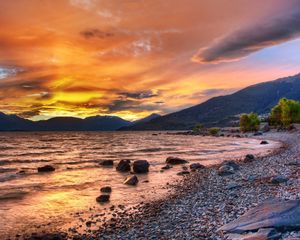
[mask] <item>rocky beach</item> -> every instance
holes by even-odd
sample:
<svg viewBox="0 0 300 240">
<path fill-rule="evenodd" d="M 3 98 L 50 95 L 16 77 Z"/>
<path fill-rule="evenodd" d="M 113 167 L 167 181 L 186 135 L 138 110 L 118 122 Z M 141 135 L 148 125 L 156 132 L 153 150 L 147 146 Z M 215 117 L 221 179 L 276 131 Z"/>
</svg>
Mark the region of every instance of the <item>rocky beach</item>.
<svg viewBox="0 0 300 240">
<path fill-rule="evenodd" d="M 181 180 L 166 185 L 170 193 L 162 199 L 144 202 L 128 207 L 121 205 L 112 205 L 107 215 L 93 213 L 82 220 L 85 230 L 80 232 L 76 227 L 70 227 L 68 232 L 44 232 L 31 235 L 29 239 L 216 239 L 285 239 L 294 240 L 300 238 L 299 214 L 300 184 L 299 173 L 300 132 L 298 128 L 288 132 L 271 131 L 260 136 L 250 136 L 262 140 L 261 144 L 266 144 L 271 140 L 282 142 L 282 146 L 265 157 L 254 156 L 250 154 L 237 161 L 226 161 L 221 164 L 210 167 L 203 167 L 194 163 L 190 167 L 182 162 Z M 255 208 L 272 209 L 270 214 L 257 209 L 255 218 L 250 211 L 250 219 L 260 219 L 251 230 L 230 231 L 230 227 L 225 225 L 239 218 L 250 210 Z M 296 209 L 287 214 L 286 208 L 292 204 Z M 92 227 L 99 222 L 103 223 L 100 228 Z M 271 219 L 275 211 L 277 215 L 277 219 Z M 247 214 L 239 221 L 247 221 Z M 264 223 L 260 218 L 267 218 Z"/>
</svg>

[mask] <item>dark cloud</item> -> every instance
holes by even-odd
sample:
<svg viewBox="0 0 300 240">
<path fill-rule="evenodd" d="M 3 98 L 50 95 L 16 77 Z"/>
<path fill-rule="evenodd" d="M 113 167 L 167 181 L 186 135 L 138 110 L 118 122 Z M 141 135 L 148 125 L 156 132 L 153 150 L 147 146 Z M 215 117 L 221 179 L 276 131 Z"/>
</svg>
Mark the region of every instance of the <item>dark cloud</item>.
<svg viewBox="0 0 300 240">
<path fill-rule="evenodd" d="M 128 98 L 137 99 L 145 99 L 155 97 L 159 95 L 154 93 L 150 90 L 147 91 L 133 92 L 124 92 L 120 93 L 120 95 Z"/>
<path fill-rule="evenodd" d="M 95 28 L 96 29 L 91 29 L 85 30 L 81 32 L 80 31 L 80 35 L 87 39 L 96 38 L 104 39 L 106 38 L 113 37 L 114 35 L 114 34 L 110 32 L 106 32 Z"/>
<path fill-rule="evenodd" d="M 222 38 L 217 40 L 211 45 L 206 48 L 200 50 L 193 58 L 194 62 L 206 63 L 215 63 L 238 60 L 256 51 L 297 38 L 300 36 L 300 10 L 297 10 L 297 12 L 287 13 L 281 17 L 271 18 L 261 23 L 238 30 Z"/>
<path fill-rule="evenodd" d="M 23 118 L 29 118 L 40 115 L 40 110 L 38 109 L 35 109 L 31 110 L 18 113 L 18 117 L 19 116 Z"/>
</svg>

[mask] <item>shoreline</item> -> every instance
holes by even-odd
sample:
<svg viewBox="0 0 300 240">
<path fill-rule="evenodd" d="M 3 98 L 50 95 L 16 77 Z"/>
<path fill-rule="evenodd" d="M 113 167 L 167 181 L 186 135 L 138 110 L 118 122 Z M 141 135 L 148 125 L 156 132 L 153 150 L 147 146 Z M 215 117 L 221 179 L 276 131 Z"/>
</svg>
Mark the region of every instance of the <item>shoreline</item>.
<svg viewBox="0 0 300 240">
<path fill-rule="evenodd" d="M 154 201 L 145 203 L 141 203 L 128 209 L 120 209 L 118 205 L 110 209 L 114 217 L 110 220 L 104 223 L 102 228 L 93 230 L 89 229 L 86 234 L 80 234 L 70 231 L 67 233 L 54 233 L 46 235 L 49 237 L 58 236 L 62 239 L 71 237 L 74 239 L 92 239 L 96 238 L 105 239 L 167 239 L 172 238 L 195 239 L 224 239 L 221 233 L 215 231 L 225 223 L 241 215 L 251 207 L 255 206 L 263 200 L 276 196 L 276 188 L 283 188 L 280 186 L 268 183 L 270 176 L 264 174 L 257 178 L 250 181 L 245 178 L 245 171 L 249 173 L 249 167 L 254 166 L 253 173 L 260 163 L 265 164 L 273 158 L 279 158 L 286 153 L 293 150 L 293 146 L 298 144 L 288 139 L 284 139 L 282 146 L 263 157 L 258 157 L 255 162 L 248 163 L 244 163 L 237 161 L 240 165 L 241 169 L 232 175 L 220 177 L 216 174 L 219 164 L 202 169 L 185 176 L 178 183 L 167 185 L 173 192 L 168 194 L 167 197 Z M 276 135 L 284 135 L 288 138 L 294 139 L 298 132 L 290 133 L 273 133 L 253 138 L 258 139 L 269 139 L 268 135 L 275 135 L 272 140 L 283 140 Z M 192 223 L 185 215 L 193 215 L 196 214 L 193 230 L 186 231 L 184 225 Z M 233 182 L 239 182 L 240 186 L 237 186 L 232 189 L 225 189 Z M 94 218 L 90 219 L 88 228 L 92 226 L 94 222 L 98 222 L 96 213 Z M 34 234 L 30 239 L 43 239 L 38 236 L 46 237 L 45 235 Z M 233 211 L 232 206 L 236 206 L 235 202 L 238 202 L 239 211 Z M 174 212 L 180 212 L 182 216 L 174 216 Z M 253 191 L 256 188 L 263 188 L 258 191 Z M 200 209 L 194 209 L 198 204 Z M 246 192 L 252 190 L 251 194 Z M 163 224 L 158 224 L 161 220 Z M 246 199 L 250 197 L 251 201 Z M 236 197 L 241 194 L 243 196 Z M 218 207 L 221 203 L 222 207 Z M 217 216 L 223 213 L 222 216 Z"/>
</svg>

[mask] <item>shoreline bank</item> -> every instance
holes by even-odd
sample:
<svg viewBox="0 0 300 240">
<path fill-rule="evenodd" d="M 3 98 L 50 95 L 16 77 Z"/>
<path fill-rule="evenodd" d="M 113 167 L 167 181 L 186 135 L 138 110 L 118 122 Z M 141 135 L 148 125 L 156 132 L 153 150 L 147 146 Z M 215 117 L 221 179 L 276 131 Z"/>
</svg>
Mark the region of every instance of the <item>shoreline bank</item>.
<svg viewBox="0 0 300 240">
<path fill-rule="evenodd" d="M 217 232 L 218 228 L 241 215 L 264 200 L 275 197 L 283 199 L 300 199 L 298 186 L 299 180 L 298 172 L 293 176 L 291 171 L 295 171 L 296 166 L 291 165 L 300 149 L 296 140 L 299 136 L 299 132 L 287 133 L 273 133 L 262 135 L 263 139 L 279 140 L 285 143 L 283 147 L 277 151 L 276 150 L 269 155 L 249 163 L 244 163 L 240 162 L 240 169 L 234 174 L 227 176 L 219 176 L 217 173 L 218 166 L 202 169 L 187 176 L 183 176 L 183 180 L 178 183 L 168 185 L 167 187 L 174 190 L 168 197 L 157 201 L 139 204 L 129 209 L 120 209 L 118 205 L 110 209 L 114 217 L 109 221 L 104 223 L 103 227 L 99 229 L 92 229 L 93 223 L 98 221 L 99 216 L 95 215 L 89 222 L 90 228 L 86 234 L 68 233 L 56 233 L 47 236 L 58 236 L 62 239 L 69 237 L 77 239 L 170 239 L 176 238 L 191 239 L 225 239 L 222 233 Z M 278 174 L 285 175 L 289 178 L 288 183 L 282 184 L 271 184 L 269 179 Z M 31 239 L 38 239 L 42 235 L 37 234 Z"/>
</svg>

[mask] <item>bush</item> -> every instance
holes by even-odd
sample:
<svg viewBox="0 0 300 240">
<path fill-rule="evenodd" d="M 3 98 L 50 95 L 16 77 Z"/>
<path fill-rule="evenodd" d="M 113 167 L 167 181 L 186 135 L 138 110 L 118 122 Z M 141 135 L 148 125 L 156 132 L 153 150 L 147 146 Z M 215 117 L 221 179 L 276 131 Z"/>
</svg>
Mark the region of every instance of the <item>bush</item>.
<svg viewBox="0 0 300 240">
<path fill-rule="evenodd" d="M 249 114 L 242 114 L 240 118 L 240 130 L 244 132 L 252 131 L 256 131 L 259 130 L 260 121 L 257 114 L 255 113 L 251 113 Z"/>
<path fill-rule="evenodd" d="M 293 123 L 300 123 L 300 102 L 293 100 L 282 98 L 274 108 L 272 109 L 271 114 L 269 120 L 270 125 L 278 126 L 278 125 L 287 127 L 288 126 Z"/>
<path fill-rule="evenodd" d="M 209 130 L 209 134 L 214 136 L 218 134 L 220 130 L 219 128 L 210 128 Z"/>
<path fill-rule="evenodd" d="M 193 132 L 197 132 L 197 133 L 202 131 L 204 128 L 203 124 L 200 124 L 200 123 L 194 126 L 196 127 L 193 128 Z"/>
</svg>

